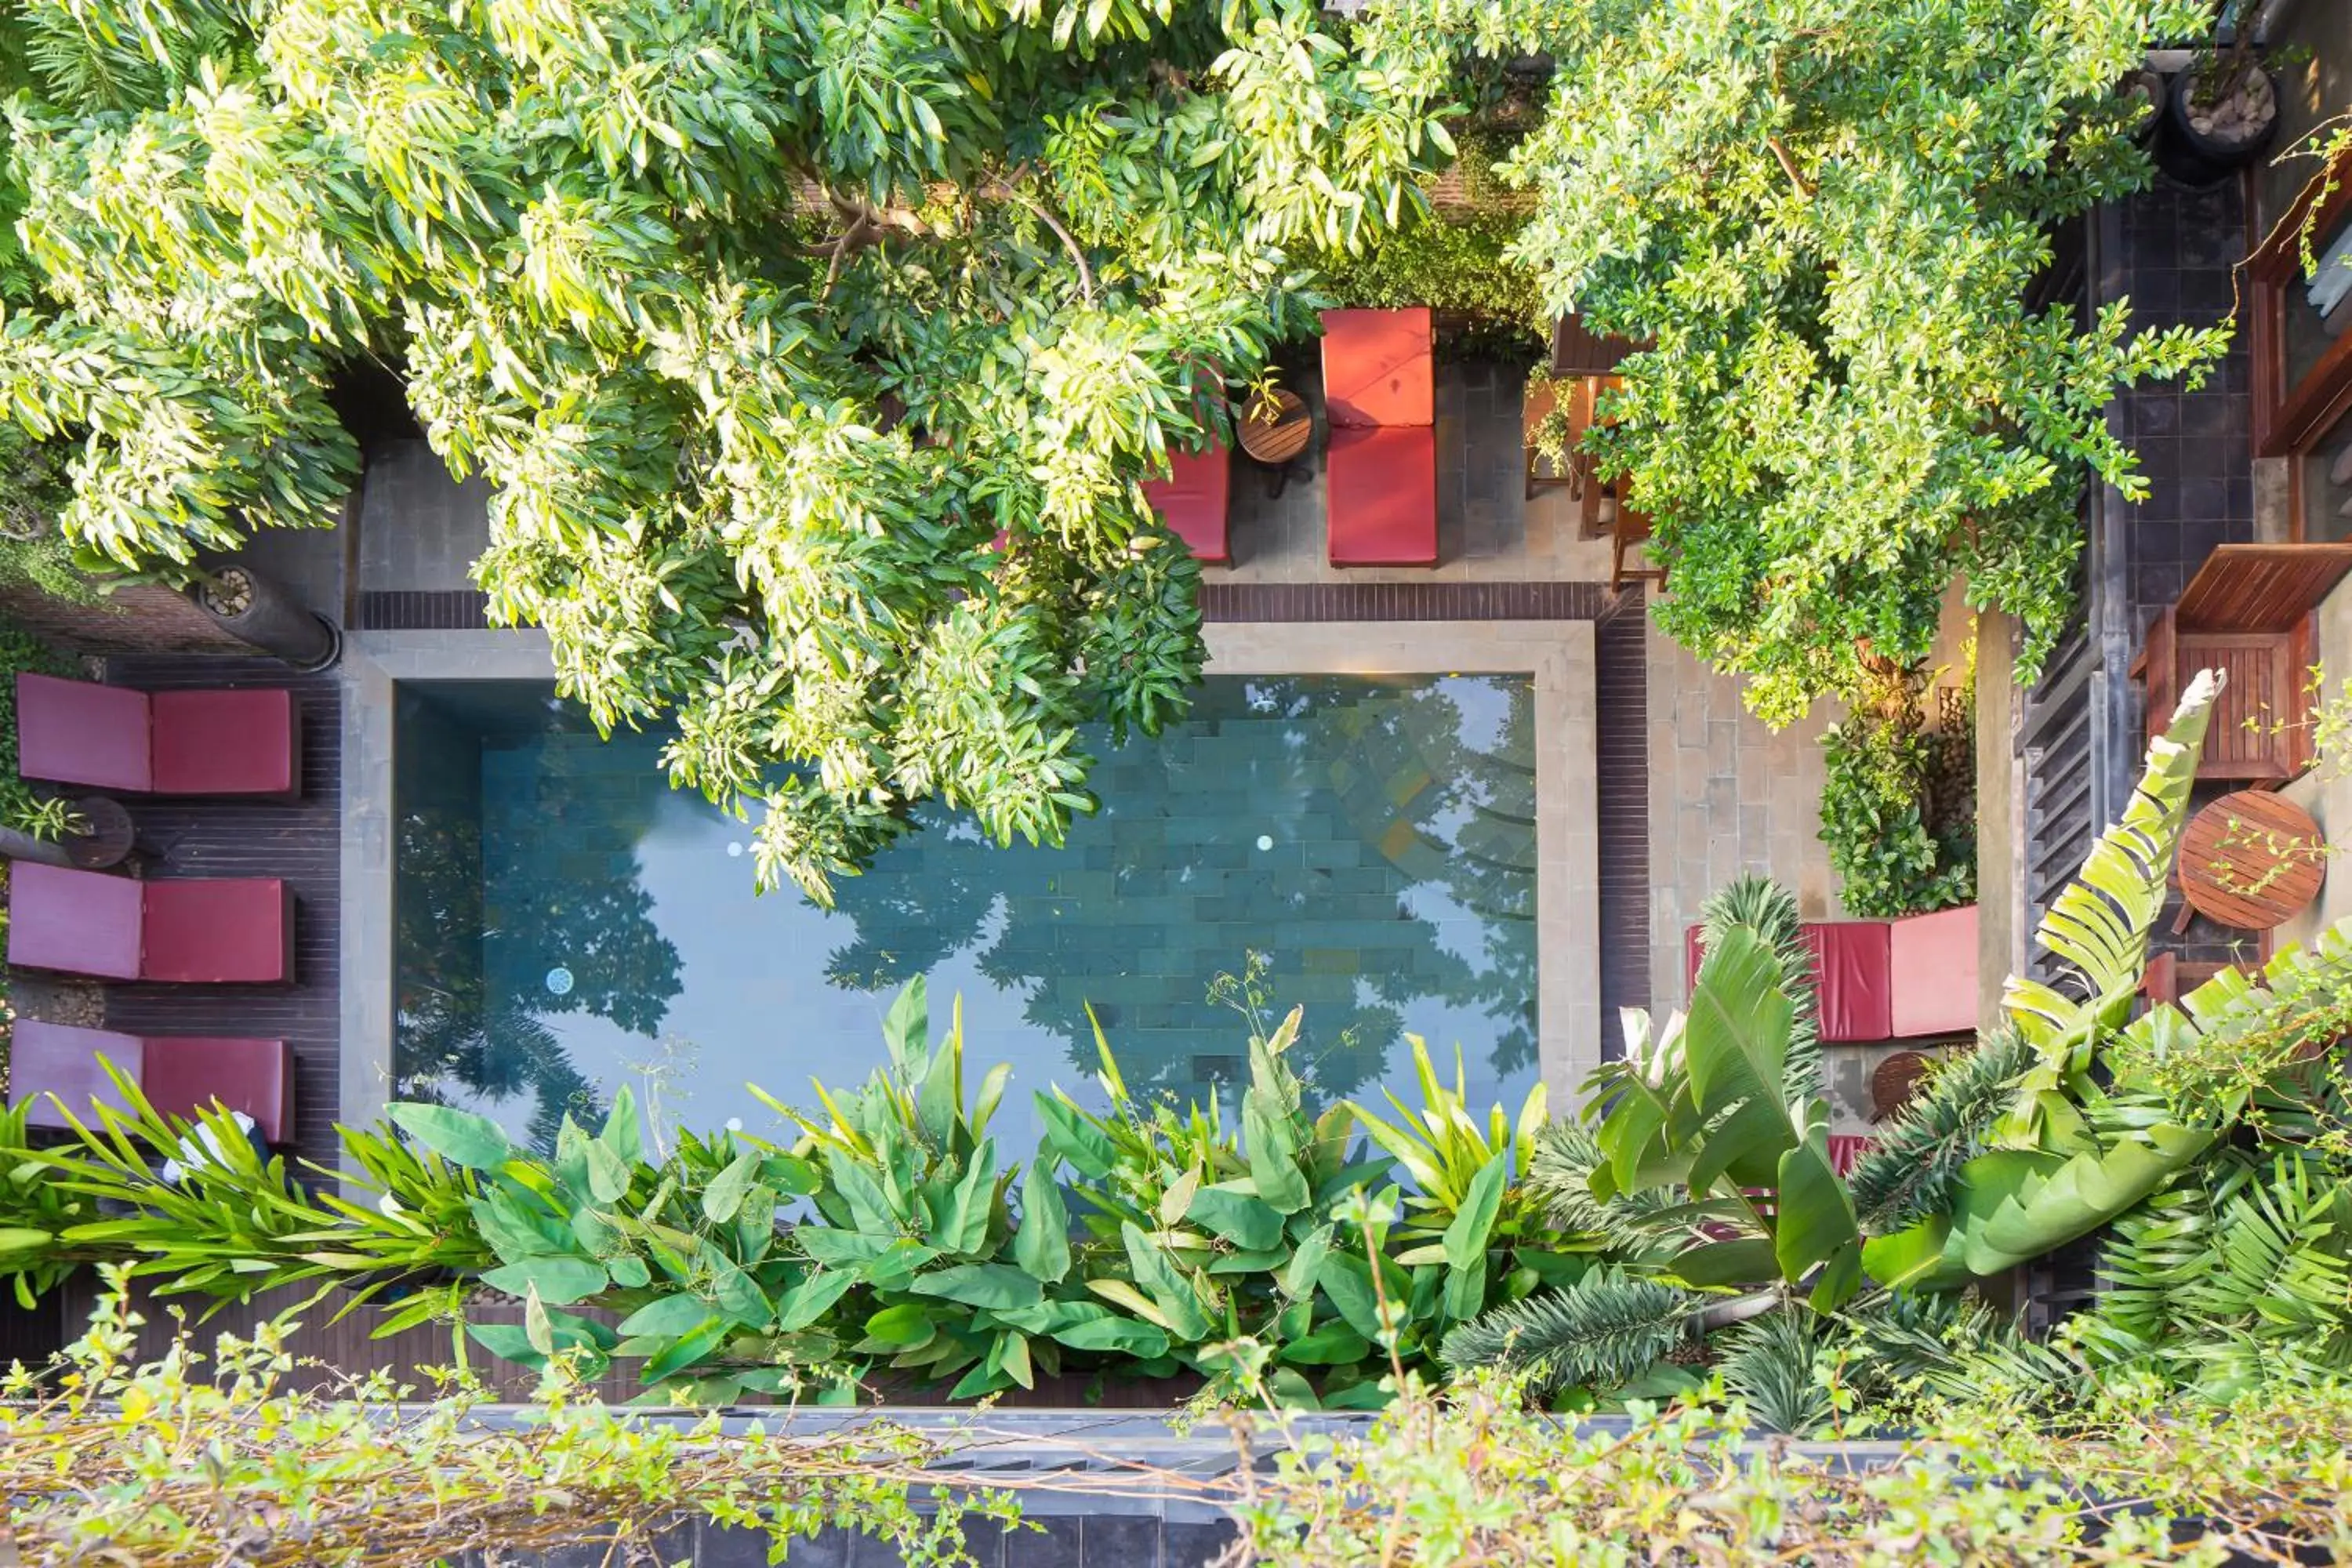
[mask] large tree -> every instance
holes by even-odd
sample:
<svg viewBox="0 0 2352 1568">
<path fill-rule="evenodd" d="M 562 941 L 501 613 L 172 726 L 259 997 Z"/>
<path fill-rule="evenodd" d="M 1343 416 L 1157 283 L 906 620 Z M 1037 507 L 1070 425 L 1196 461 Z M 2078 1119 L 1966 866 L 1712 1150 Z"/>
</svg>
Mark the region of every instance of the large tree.
<svg viewBox="0 0 2352 1568">
<path fill-rule="evenodd" d="M 2146 485 L 2103 417 L 2116 389 L 2144 378 L 2196 374 L 2223 346 L 2222 332 L 2134 331 L 2120 302 L 2079 328 L 2068 304 L 2030 310 L 2029 289 L 2052 255 L 2052 226 L 2147 184 L 2151 166 L 2132 136 L 2137 108 L 2116 89 L 2152 41 L 2193 37 L 2210 23 L 2211 0 L 1390 0 L 1373 9 L 1369 48 L 1487 57 L 1548 56 L 1553 65 L 1546 115 L 1501 172 L 1536 195 L 1516 256 L 1539 274 L 1549 306 L 1642 343 L 1592 444 L 1655 527 L 1651 550 L 1672 573 L 1658 623 L 1698 656 L 1749 678 L 1749 700 L 1768 720 L 1787 721 L 1819 694 L 1850 691 L 1868 654 L 1910 665 L 1929 654 L 1940 596 L 1964 573 L 1972 600 L 2019 615 L 2026 630 L 2020 673 L 2030 679 L 2067 620 L 2081 540 L 2074 515 L 2080 482 L 2093 475 L 2137 499 Z"/>
<path fill-rule="evenodd" d="M 94 563 L 169 571 L 266 527 L 329 524 L 360 460 L 329 399 L 339 374 L 370 359 L 394 368 L 437 451 L 495 483 L 490 546 L 477 569 L 497 620 L 546 628 L 562 685 L 605 725 L 674 719 L 673 777 L 762 816 L 758 867 L 822 897 L 933 796 L 971 810 L 991 837 L 1053 839 L 1087 798 L 1081 722 L 1152 730 L 1180 707 L 1202 660 L 1190 560 L 1143 504 L 1136 482 L 1220 426 L 1222 388 L 1307 322 L 1287 250 L 1354 244 L 1415 200 L 1413 176 L 1444 155 L 1442 62 L 1352 54 L 1302 0 L 24 0 L 1 55 L 31 87 L 10 106 L 6 198 L 22 212 L 0 355 L 0 407 L 36 433 L 83 443 L 63 528 Z"/>
</svg>

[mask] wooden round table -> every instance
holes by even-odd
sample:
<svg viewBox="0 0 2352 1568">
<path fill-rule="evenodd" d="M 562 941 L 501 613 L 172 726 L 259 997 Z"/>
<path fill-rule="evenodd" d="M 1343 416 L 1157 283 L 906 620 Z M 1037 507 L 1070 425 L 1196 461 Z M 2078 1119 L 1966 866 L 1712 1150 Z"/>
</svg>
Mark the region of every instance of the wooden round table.
<svg viewBox="0 0 2352 1568">
<path fill-rule="evenodd" d="M 1277 497 L 1288 478 L 1291 465 L 1304 455 L 1311 436 L 1313 419 L 1303 399 L 1293 392 L 1277 388 L 1272 395 L 1271 410 L 1264 398 L 1247 396 L 1236 418 L 1237 437 L 1246 457 L 1273 471 L 1269 494 Z"/>
<path fill-rule="evenodd" d="M 73 805 L 87 825 L 87 833 L 69 836 L 63 841 L 68 857 L 76 867 L 85 869 L 100 869 L 114 868 L 127 858 L 134 847 L 135 825 L 126 807 L 110 796 L 79 796 Z"/>
<path fill-rule="evenodd" d="M 2308 813 L 2268 792 L 2242 791 L 2229 795 L 2200 810 L 2188 826 L 2179 856 L 2179 875 L 2184 900 L 2197 911 L 2224 925 L 2264 931 L 2280 925 L 2307 907 L 2317 895 L 2326 876 L 2326 838 Z"/>
</svg>

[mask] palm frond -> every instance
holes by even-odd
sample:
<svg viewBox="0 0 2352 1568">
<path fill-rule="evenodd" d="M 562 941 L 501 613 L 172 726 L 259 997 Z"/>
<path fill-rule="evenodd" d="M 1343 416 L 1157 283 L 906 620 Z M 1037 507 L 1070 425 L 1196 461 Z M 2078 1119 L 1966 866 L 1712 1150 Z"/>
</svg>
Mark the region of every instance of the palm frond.
<svg viewBox="0 0 2352 1568">
<path fill-rule="evenodd" d="M 2334 1071 L 2329 1047 L 2352 1026 L 2352 919 L 2322 931 L 2311 943 L 2276 954 L 2254 977 L 2229 968 L 2190 992 L 2179 1005 L 2158 1004 L 2124 1028 L 2100 1053 L 2117 1082 L 2147 1087 L 2181 1107 L 2229 1117 L 2255 1104 L 2271 1131 L 2295 1136 L 2298 1109 L 2313 1107 Z M 2277 1094 L 2275 1089 L 2294 1079 L 2305 1092 Z"/>
<path fill-rule="evenodd" d="M 1749 872 L 1736 879 L 1701 903 L 1701 951 L 1712 952 L 1730 928 L 1742 925 L 1756 934 L 1780 962 L 1780 988 L 1792 1005 L 1792 1017 L 1784 1059 L 1783 1075 L 1787 1093 L 1793 1098 L 1806 1098 L 1820 1091 L 1819 1016 L 1812 953 L 1803 938 L 1800 909 L 1794 892 L 1771 879 Z"/>
<path fill-rule="evenodd" d="M 2087 1082 L 2094 1043 L 2101 1031 L 2119 1026 L 2127 1018 L 2146 960 L 2148 933 L 2162 909 L 2211 710 L 2225 678 L 2208 669 L 2191 679 L 2165 734 L 2150 739 L 2143 774 L 2122 816 L 2096 840 L 2081 870 L 2053 902 L 2037 930 L 2036 942 L 2073 969 L 2084 994 L 2079 997 L 2019 973 L 2010 977 L 2002 1004 L 2015 1028 L 2036 1049 L 2040 1065 L 2023 1079 L 2006 1135 L 2012 1142 L 2030 1146 L 2038 1130 L 2045 1097 Z"/>
<path fill-rule="evenodd" d="M 1449 1332 L 1443 1344 L 1443 1359 L 1458 1372 L 1492 1366 L 1524 1375 L 1538 1398 L 1579 1384 L 1606 1390 L 1629 1381 L 1676 1347 L 1696 1300 L 1690 1293 L 1655 1280 L 1631 1278 L 1616 1268 L 1598 1268 L 1570 1286 L 1491 1310 Z"/>
<path fill-rule="evenodd" d="M 1832 1361 L 1818 1315 L 1782 1309 L 1747 1321 L 1724 1338 L 1725 1352 L 1717 1365 L 1728 1390 L 1742 1399 L 1758 1421 L 1773 1431 L 1801 1436 L 1829 1425 L 1836 1412 L 1823 1374 Z"/>
<path fill-rule="evenodd" d="M 2036 1060 L 2032 1047 L 2014 1031 L 2004 1029 L 1988 1036 L 1972 1050 L 1943 1058 L 1923 1091 L 1887 1123 L 1849 1176 L 1858 1217 L 1866 1234 L 1885 1235 L 1928 1215 L 1949 1212 L 1961 1166 L 1990 1147 L 1993 1127 L 2011 1102 L 2012 1083 Z"/>
</svg>

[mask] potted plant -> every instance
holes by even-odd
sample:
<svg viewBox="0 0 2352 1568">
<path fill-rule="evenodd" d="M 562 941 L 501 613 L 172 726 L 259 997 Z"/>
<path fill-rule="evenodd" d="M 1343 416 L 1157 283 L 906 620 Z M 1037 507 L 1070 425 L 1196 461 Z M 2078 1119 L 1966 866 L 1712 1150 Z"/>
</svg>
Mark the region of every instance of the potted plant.
<svg viewBox="0 0 2352 1568">
<path fill-rule="evenodd" d="M 189 595 L 216 625 L 233 636 L 306 673 L 331 667 L 340 654 L 341 637 L 333 624 L 306 607 L 287 586 L 242 563 L 232 562 L 200 574 L 188 590 Z"/>
<path fill-rule="evenodd" d="M 28 797 L 0 818 L 0 856 L 12 860 L 26 860 L 62 867 L 81 865 L 73 856 L 70 840 L 90 835 L 93 824 L 73 803 L 59 797 Z"/>
<path fill-rule="evenodd" d="M 2214 184 L 2259 157 L 2276 132 L 2278 110 L 2278 89 L 2268 67 L 2255 53 L 2252 9 L 2244 0 L 2224 0 L 2217 16 L 2216 43 L 2197 51 L 2170 84 L 2158 159 L 2165 172 L 2187 184 Z"/>
</svg>

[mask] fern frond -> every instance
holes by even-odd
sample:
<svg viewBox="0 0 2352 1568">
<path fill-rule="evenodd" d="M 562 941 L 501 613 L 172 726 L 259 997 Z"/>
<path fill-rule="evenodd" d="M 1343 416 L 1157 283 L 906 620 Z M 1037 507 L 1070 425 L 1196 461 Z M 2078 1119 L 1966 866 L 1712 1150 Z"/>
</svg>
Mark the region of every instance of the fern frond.
<svg viewBox="0 0 2352 1568">
<path fill-rule="evenodd" d="M 1724 1352 L 1717 1366 L 1729 1390 L 1745 1401 L 1756 1420 L 1772 1431 L 1801 1436 L 1829 1425 L 1836 1412 L 1822 1374 L 1829 1359 L 1820 1316 L 1809 1311 L 1783 1309 L 1749 1321 L 1723 1337 Z"/>
<path fill-rule="evenodd" d="M 1780 961 L 1781 988 L 1794 1009 L 1782 1069 L 1785 1092 L 1790 1099 L 1805 1099 L 1820 1092 L 1819 1016 L 1812 953 L 1803 938 L 1800 909 L 1794 892 L 1773 879 L 1751 873 L 1738 877 L 1701 903 L 1701 951 L 1712 952 L 1730 928 L 1742 925 L 1753 932 Z"/>
<path fill-rule="evenodd" d="M 1449 1332 L 1443 1344 L 1443 1358 L 1458 1372 L 1492 1366 L 1525 1375 L 1538 1398 L 1578 1384 L 1609 1389 L 1631 1380 L 1676 1346 L 1696 1300 L 1690 1293 L 1655 1280 L 1629 1278 L 1620 1270 L 1602 1268 L 1565 1288 L 1491 1310 Z"/>
<path fill-rule="evenodd" d="M 2004 1029 L 1988 1036 L 1973 1050 L 1943 1058 L 1926 1087 L 1882 1131 L 1848 1178 L 1858 1218 L 1866 1235 L 1891 1234 L 1920 1219 L 1949 1212 L 1961 1165 L 1990 1147 L 1993 1126 L 2011 1103 L 2012 1084 L 2036 1059 L 2032 1048 L 2015 1032 Z"/>
</svg>

